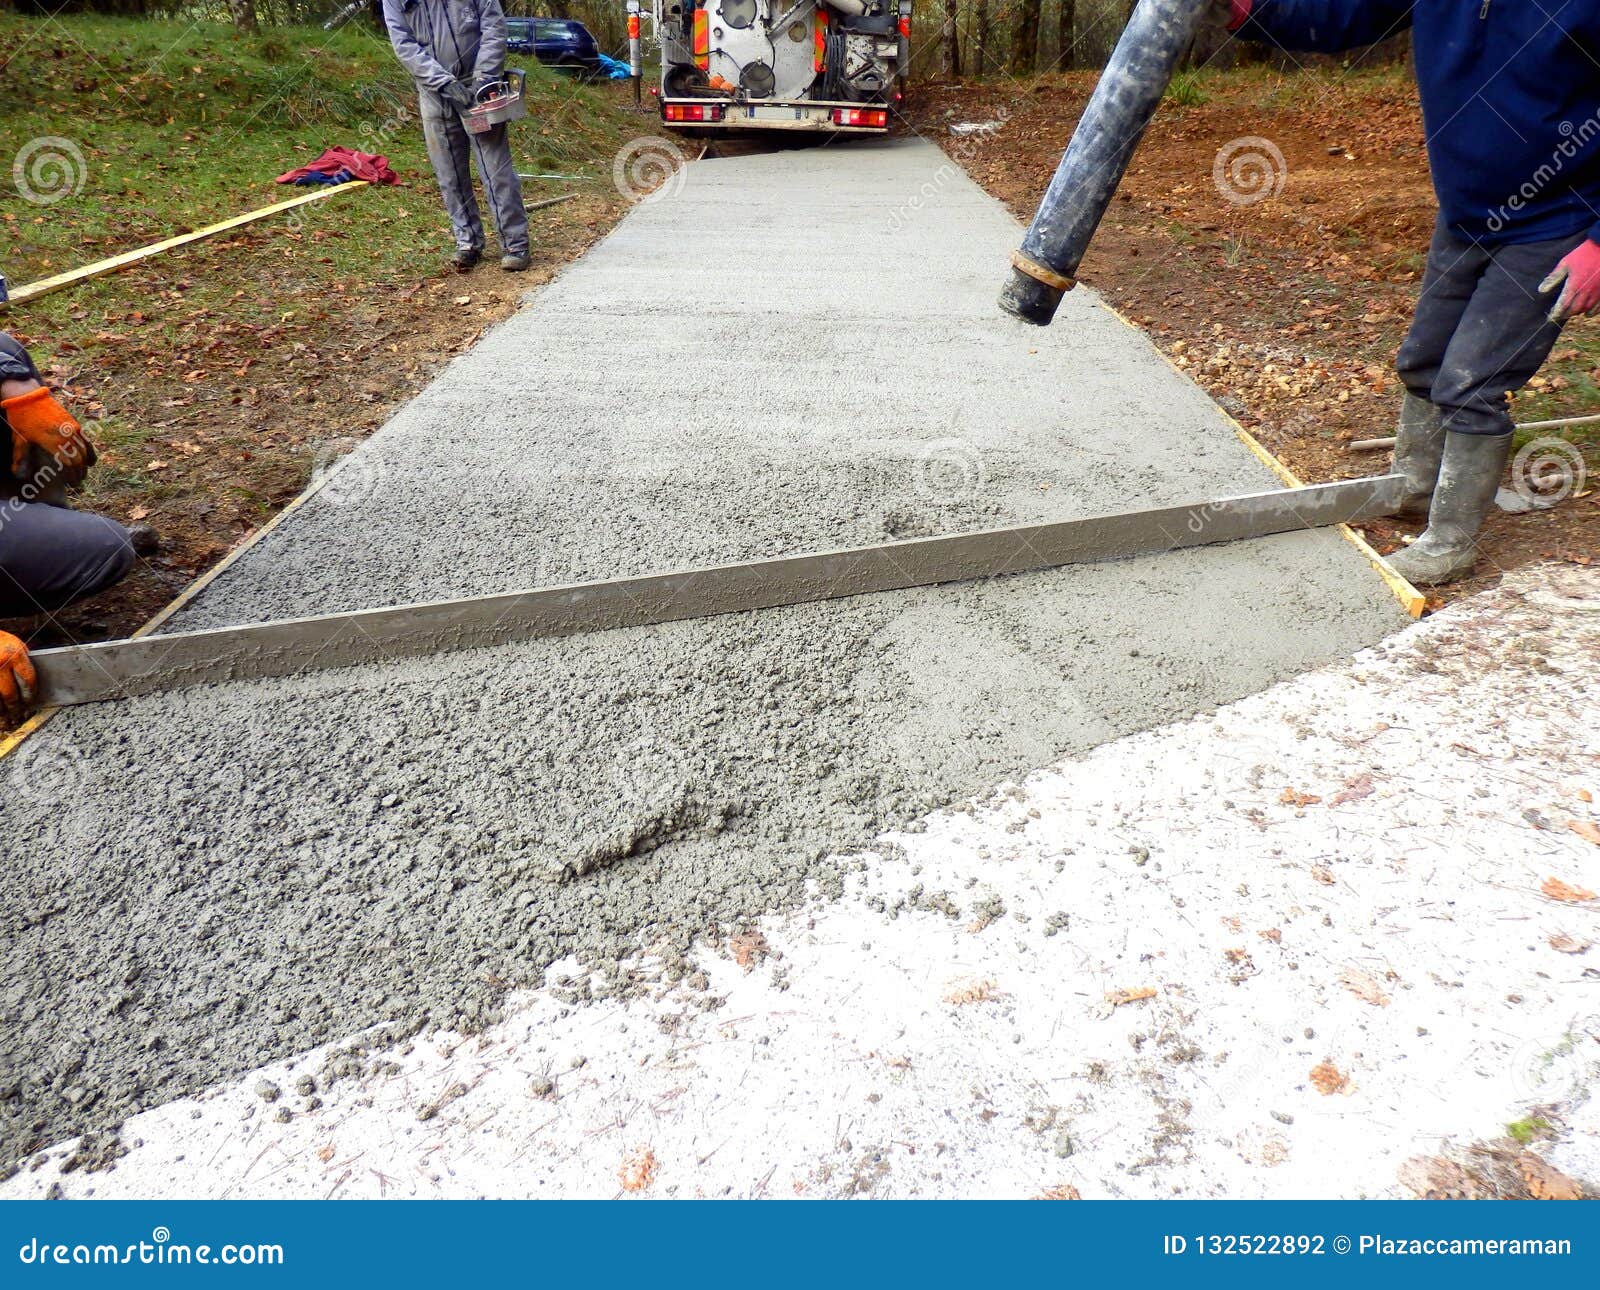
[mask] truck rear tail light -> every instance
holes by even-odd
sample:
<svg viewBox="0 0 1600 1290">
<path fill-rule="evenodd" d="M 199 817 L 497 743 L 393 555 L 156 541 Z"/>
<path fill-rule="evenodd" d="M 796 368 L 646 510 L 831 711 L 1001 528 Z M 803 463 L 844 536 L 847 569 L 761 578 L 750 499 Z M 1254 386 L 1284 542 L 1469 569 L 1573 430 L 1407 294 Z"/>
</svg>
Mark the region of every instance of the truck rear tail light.
<svg viewBox="0 0 1600 1290">
<path fill-rule="evenodd" d="M 699 103 L 693 104 L 669 103 L 664 105 L 664 117 L 665 121 L 688 122 L 718 122 L 724 119 L 726 105 L 713 103 Z"/>
<path fill-rule="evenodd" d="M 876 127 L 886 127 L 888 114 L 886 109 L 835 108 L 832 113 L 833 123 L 843 126 Z"/>
</svg>

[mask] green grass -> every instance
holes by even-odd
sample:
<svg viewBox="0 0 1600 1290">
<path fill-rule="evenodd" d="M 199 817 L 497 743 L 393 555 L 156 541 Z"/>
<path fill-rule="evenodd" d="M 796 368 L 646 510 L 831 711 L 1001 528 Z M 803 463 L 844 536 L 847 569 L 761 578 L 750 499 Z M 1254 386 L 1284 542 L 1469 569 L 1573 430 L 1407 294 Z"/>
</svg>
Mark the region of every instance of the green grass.
<svg viewBox="0 0 1600 1290">
<path fill-rule="evenodd" d="M 0 217 L 6 232 L 4 272 L 15 286 L 302 192 L 273 184 L 273 178 L 336 144 L 385 155 L 418 192 L 337 198 L 303 223 L 352 233 L 358 206 L 361 238 L 327 248 L 335 263 L 348 270 L 380 260 L 386 270 L 402 275 L 421 270 L 449 246 L 415 114 L 412 85 L 378 32 L 357 23 L 330 34 L 315 28 L 271 28 L 254 38 L 242 38 L 225 25 L 108 18 L 33 19 L 0 13 Z M 611 86 L 584 87 L 534 67 L 529 68 L 530 120 L 513 132 L 520 170 L 607 175 L 610 158 L 630 134 L 619 110 L 622 95 Z M 68 172 L 79 190 L 48 204 L 31 203 L 13 182 L 13 163 L 33 148 L 67 159 L 36 185 L 50 192 Z"/>
<path fill-rule="evenodd" d="M 1552 1129 L 1550 1122 L 1542 1117 L 1530 1116 L 1511 1123 L 1506 1126 L 1507 1136 L 1520 1145 L 1526 1146 L 1539 1139 L 1549 1136 Z"/>
<path fill-rule="evenodd" d="M 1179 106 L 1197 106 L 1209 102 L 1210 96 L 1202 87 L 1199 74 L 1192 72 L 1179 72 L 1171 81 L 1164 95 L 1166 101 Z"/>
</svg>

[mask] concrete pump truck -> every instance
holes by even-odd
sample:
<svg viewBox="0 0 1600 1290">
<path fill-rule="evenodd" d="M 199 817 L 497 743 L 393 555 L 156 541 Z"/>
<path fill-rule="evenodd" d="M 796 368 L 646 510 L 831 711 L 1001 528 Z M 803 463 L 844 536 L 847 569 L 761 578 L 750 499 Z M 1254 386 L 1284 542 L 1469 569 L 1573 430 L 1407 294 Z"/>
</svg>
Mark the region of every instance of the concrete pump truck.
<svg viewBox="0 0 1600 1290">
<path fill-rule="evenodd" d="M 885 134 L 901 97 L 910 59 L 911 0 L 653 0 L 654 27 L 661 49 L 660 111 L 666 127 L 695 134 L 764 129 Z"/>
</svg>

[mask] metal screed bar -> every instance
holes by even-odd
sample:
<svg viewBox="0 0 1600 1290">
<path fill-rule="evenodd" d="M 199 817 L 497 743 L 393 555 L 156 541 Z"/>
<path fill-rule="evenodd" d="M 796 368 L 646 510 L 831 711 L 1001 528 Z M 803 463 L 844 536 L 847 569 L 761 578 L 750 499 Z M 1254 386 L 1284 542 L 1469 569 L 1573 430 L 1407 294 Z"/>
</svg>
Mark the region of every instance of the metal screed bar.
<svg viewBox="0 0 1600 1290">
<path fill-rule="evenodd" d="M 1272 491 L 1196 504 L 911 540 L 742 563 L 517 592 L 44 650 L 34 654 L 42 705 L 62 706 L 129 698 L 206 683 L 267 678 L 522 641 L 756 610 L 892 590 L 1035 571 L 1074 563 L 1121 558 L 1341 523 L 1393 513 L 1403 497 L 1403 479 L 1391 475 Z"/>
</svg>

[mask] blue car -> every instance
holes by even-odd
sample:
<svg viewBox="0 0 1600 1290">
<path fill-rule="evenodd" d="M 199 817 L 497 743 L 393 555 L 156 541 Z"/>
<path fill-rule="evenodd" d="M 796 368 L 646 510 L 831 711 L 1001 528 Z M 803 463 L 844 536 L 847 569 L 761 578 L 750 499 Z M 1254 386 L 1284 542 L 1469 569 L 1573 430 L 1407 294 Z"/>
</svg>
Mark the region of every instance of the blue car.
<svg viewBox="0 0 1600 1290">
<path fill-rule="evenodd" d="M 589 78 L 600 76 L 600 53 L 594 37 L 581 22 L 566 19 L 509 17 L 507 21 L 507 42 L 509 51 L 521 54 L 531 54 L 542 64 L 563 73 Z"/>
</svg>

